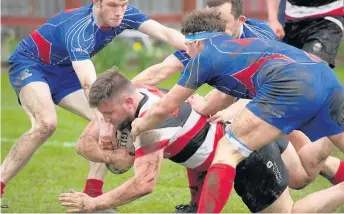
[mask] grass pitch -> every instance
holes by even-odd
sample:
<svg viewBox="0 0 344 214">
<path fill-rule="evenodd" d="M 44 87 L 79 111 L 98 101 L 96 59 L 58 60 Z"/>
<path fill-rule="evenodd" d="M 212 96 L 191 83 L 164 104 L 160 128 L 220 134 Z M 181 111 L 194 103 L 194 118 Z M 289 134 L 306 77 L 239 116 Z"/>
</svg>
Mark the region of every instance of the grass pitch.
<svg viewBox="0 0 344 214">
<path fill-rule="evenodd" d="M 80 156 L 76 154 L 74 145 L 87 123 L 86 121 L 58 107 L 57 106 L 58 120 L 58 128 L 52 137 L 36 152 L 27 166 L 11 181 L 6 185 L 4 199 L 10 207 L 0 210 L 4 213 L 22 212 L 29 213 L 50 213 L 65 212 L 64 208 L 60 206 L 58 199 L 60 193 L 68 191 L 72 188 L 78 191 L 82 191 L 87 177 L 88 169 L 88 162 Z M 164 160 L 157 186 L 153 193 L 125 206 L 119 207 L 119 212 L 134 212 L 159 213 L 173 212 L 175 205 L 182 203 L 187 203 L 190 199 L 190 195 L 187 186 L 187 180 L 186 173 L 184 168 L 167 160 Z M 22 134 L 30 129 L 30 122 L 23 110 L 18 104 L 16 96 L 9 83 L 7 74 L 4 71 L 1 76 L 1 101 L 2 105 L 1 112 L 1 161 L 3 161 L 16 139 Z M 319 178 L 305 189 L 298 191 L 290 191 L 294 200 L 299 199 L 310 193 L 321 190 L 330 186 L 328 181 L 319 176 Z M 133 175 L 133 171 L 131 170 L 123 175 L 115 175 L 108 173 L 105 180 L 104 191 L 108 191 L 118 186 L 127 179 Z M 249 212 L 239 197 L 234 192 L 224 211 L 225 212 Z M 169 89 L 177 80 L 177 75 L 160 85 Z M 344 67 L 336 69 L 339 78 L 344 82 Z M 205 94 L 210 88 L 208 85 L 199 90 L 199 94 Z M 332 155 L 344 159 L 342 154 L 337 151 Z M 344 205 L 336 211 L 339 212 L 344 212 Z M 129 77 L 136 75 L 129 72 L 125 74 Z"/>
</svg>

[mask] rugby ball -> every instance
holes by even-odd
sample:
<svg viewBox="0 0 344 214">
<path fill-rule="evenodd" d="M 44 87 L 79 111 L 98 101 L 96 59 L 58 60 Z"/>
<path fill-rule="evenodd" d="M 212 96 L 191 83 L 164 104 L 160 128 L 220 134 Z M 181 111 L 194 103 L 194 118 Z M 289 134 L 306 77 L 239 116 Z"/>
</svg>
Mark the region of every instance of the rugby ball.
<svg viewBox="0 0 344 214">
<path fill-rule="evenodd" d="M 131 133 L 129 129 L 125 129 L 121 130 L 118 130 L 117 133 L 117 139 L 118 143 L 117 144 L 117 148 L 122 149 L 134 149 L 134 146 L 133 141 L 131 135 Z"/>
<path fill-rule="evenodd" d="M 126 172 L 133 166 L 135 158 L 135 150 L 131 135 L 131 132 L 127 129 L 125 129 L 120 131 L 118 130 L 116 135 L 117 139 L 117 148 L 114 149 L 118 150 L 115 154 L 120 156 L 118 163 L 106 164 L 107 169 L 114 174 L 122 174 Z"/>
</svg>

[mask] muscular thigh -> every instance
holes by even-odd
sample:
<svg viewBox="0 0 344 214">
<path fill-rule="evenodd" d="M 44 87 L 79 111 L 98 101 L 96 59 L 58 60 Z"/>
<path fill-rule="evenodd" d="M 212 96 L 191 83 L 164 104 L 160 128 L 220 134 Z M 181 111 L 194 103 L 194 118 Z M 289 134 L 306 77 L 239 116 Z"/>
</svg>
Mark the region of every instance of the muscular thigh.
<svg viewBox="0 0 344 214">
<path fill-rule="evenodd" d="M 246 159 L 239 163 L 236 169 L 237 171 L 234 186 L 236 191 L 250 210 L 252 212 L 259 212 L 268 207 L 276 201 L 287 187 L 289 182 L 288 172 L 281 158 L 278 146 L 275 142 L 271 143 L 254 152 Z"/>
<path fill-rule="evenodd" d="M 22 88 L 19 94 L 19 98 L 22 105 L 26 112 L 30 112 L 29 117 L 30 115 L 33 125 L 37 122 L 43 121 L 47 121 L 56 124 L 57 118 L 56 113 L 55 106 L 52 100 L 48 84 L 44 82 L 31 82 Z"/>
<path fill-rule="evenodd" d="M 276 201 L 269 206 L 260 212 L 263 213 L 291 213 L 294 203 L 290 195 L 289 190 L 287 187 L 284 191 Z"/>
<path fill-rule="evenodd" d="M 236 116 L 230 127 L 231 130 L 239 140 L 246 144 L 251 150 L 255 150 L 260 148 L 268 143 L 273 141 L 282 135 L 282 131 L 263 120 L 254 114 L 245 107 L 244 110 Z"/>
<path fill-rule="evenodd" d="M 76 91 L 71 93 L 65 96 L 58 104 L 61 107 L 83 118 L 88 120 L 92 120 L 94 116 L 93 110 L 91 109 L 89 105 L 86 97 L 83 90 L 78 90 Z"/>
</svg>

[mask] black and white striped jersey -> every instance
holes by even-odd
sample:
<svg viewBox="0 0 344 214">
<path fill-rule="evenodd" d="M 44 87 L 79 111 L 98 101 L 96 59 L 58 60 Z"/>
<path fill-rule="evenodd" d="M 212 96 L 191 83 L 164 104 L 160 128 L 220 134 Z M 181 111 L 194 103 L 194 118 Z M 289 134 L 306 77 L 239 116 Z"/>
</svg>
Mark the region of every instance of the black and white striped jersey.
<svg viewBox="0 0 344 214">
<path fill-rule="evenodd" d="M 309 18 L 313 18 L 331 16 L 344 16 L 344 0 L 291 0 L 287 0 L 286 5 L 286 18 L 289 20 L 295 20 Z"/>
<path fill-rule="evenodd" d="M 191 169 L 203 171 L 209 167 L 212 161 L 217 143 L 224 134 L 224 129 L 222 123 L 212 125 L 207 122 L 207 117 L 202 116 L 195 112 L 187 102 L 185 102 L 162 124 L 154 129 L 144 133 L 134 142 L 136 158 L 142 157 L 144 155 L 156 151 L 160 149 L 164 149 L 164 158 L 167 158 L 174 162 Z M 144 95 L 144 97 L 139 104 L 136 114 L 136 117 L 142 117 L 153 104 L 166 93 L 154 87 L 141 87 L 137 90 Z"/>
</svg>

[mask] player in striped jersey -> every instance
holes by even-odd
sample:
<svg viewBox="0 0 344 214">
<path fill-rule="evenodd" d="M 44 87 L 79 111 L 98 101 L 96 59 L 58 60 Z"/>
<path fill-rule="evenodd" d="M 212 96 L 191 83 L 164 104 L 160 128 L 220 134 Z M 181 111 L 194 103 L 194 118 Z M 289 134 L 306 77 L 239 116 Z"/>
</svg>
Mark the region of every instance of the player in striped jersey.
<svg viewBox="0 0 344 214">
<path fill-rule="evenodd" d="M 61 205 L 72 208 L 68 212 L 91 212 L 121 206 L 152 192 L 156 184 L 163 158 L 167 158 L 187 168 L 189 175 L 189 181 L 194 187 L 193 201 L 197 204 L 199 196 L 206 173 L 214 158 L 215 149 L 220 138 L 224 136 L 225 132 L 223 123 L 209 124 L 207 118 L 196 113 L 186 101 L 177 110 L 171 114 L 165 122 L 154 129 L 142 134 L 135 143 L 135 175 L 117 188 L 96 198 L 92 198 L 82 193 L 76 192 L 60 194 Z M 308 196 L 294 204 L 288 192 L 288 172 L 281 159 L 279 147 L 274 142 L 255 152 L 248 158 L 237 166 L 237 176 L 235 182 L 235 189 L 249 209 L 253 212 L 331 212 L 339 206 L 344 203 L 344 197 L 340 197 L 343 193 L 339 192 L 337 186 Z M 166 93 L 154 87 L 141 86 L 137 88 L 127 79 L 114 68 L 100 75 L 90 90 L 90 105 L 97 108 L 103 114 L 105 119 L 119 129 L 127 128 L 135 118 L 141 117 L 152 107 L 155 102 L 165 95 Z M 84 131 L 82 139 L 86 139 L 86 135 L 93 136 L 93 142 L 97 137 L 97 128 L 91 125 L 88 129 Z M 132 164 L 132 158 L 126 153 L 113 151 L 114 155 L 124 155 L 118 158 L 112 157 L 113 162 L 127 156 L 128 162 Z M 216 182 L 212 187 L 214 191 L 220 191 Z M 285 140 L 281 138 L 277 140 Z"/>
</svg>

